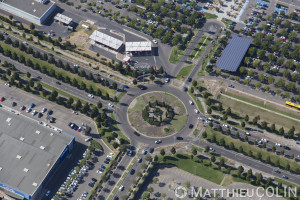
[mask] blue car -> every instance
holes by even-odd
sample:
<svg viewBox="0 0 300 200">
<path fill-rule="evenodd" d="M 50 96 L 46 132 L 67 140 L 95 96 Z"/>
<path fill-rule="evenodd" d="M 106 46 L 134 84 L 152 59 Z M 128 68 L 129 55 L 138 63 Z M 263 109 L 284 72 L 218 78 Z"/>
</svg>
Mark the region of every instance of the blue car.
<svg viewBox="0 0 300 200">
<path fill-rule="evenodd" d="M 123 85 L 123 88 L 129 88 L 129 86 L 127 85 Z"/>
<path fill-rule="evenodd" d="M 76 124 L 73 129 L 76 130 L 78 129 L 78 126 Z"/>
<path fill-rule="evenodd" d="M 101 165 L 101 168 L 105 169 L 105 166 L 103 165 Z"/>
<path fill-rule="evenodd" d="M 31 103 L 30 108 L 32 108 L 36 105 L 34 103 Z"/>
</svg>

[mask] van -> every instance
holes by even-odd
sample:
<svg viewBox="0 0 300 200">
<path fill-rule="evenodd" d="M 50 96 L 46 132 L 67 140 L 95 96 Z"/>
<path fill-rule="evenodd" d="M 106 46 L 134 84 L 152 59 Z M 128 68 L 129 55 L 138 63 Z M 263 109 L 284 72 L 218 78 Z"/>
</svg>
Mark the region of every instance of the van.
<svg viewBox="0 0 300 200">
<path fill-rule="evenodd" d="M 92 140 L 92 138 L 90 137 L 88 138 L 87 139 L 86 137 L 85 142 L 88 142 Z"/>
</svg>

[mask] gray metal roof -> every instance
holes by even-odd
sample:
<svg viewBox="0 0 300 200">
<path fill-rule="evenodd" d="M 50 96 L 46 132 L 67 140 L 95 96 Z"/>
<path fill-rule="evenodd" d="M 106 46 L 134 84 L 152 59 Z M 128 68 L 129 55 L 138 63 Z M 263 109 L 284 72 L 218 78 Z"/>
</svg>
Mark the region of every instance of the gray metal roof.
<svg viewBox="0 0 300 200">
<path fill-rule="evenodd" d="M 22 11 L 37 17 L 40 18 L 55 4 L 53 1 L 49 1 L 46 3 L 45 4 L 37 2 L 38 1 L 32 0 L 4 0 L 6 1 L 1 1 L 1 4 L 6 4 L 13 7 L 18 9 Z"/>
<path fill-rule="evenodd" d="M 216 65 L 218 67 L 225 70 L 235 72 L 238 68 L 251 43 L 252 41 L 252 39 L 244 38 L 236 36 L 233 36 L 230 40 L 228 45 L 226 47 Z"/>
<path fill-rule="evenodd" d="M 33 195 L 38 187 L 56 162 L 68 144 L 72 143 L 73 136 L 58 132 L 42 125 L 38 123 L 39 122 L 22 115 L 18 115 L 2 108 L 0 108 L 0 170 L 0 183 L 26 194 Z"/>
</svg>

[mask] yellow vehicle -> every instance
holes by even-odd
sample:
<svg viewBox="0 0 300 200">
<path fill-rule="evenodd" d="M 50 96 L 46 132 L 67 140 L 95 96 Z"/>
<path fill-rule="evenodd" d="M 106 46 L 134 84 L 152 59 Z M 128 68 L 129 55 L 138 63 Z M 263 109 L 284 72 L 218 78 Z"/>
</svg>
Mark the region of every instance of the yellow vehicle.
<svg viewBox="0 0 300 200">
<path fill-rule="evenodd" d="M 292 108 L 296 109 L 300 111 L 300 105 L 298 105 L 288 101 L 286 101 L 285 105 Z"/>
</svg>

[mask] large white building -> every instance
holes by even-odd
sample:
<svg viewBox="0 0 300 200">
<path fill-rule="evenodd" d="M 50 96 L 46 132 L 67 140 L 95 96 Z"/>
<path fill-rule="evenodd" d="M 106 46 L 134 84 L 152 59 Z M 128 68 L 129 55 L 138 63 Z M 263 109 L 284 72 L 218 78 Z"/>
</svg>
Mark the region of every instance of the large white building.
<svg viewBox="0 0 300 200">
<path fill-rule="evenodd" d="M 55 2 L 47 0 L 0 0 L 0 9 L 4 10 L 14 15 L 24 18 L 29 21 L 36 24 L 42 24 L 52 15 L 56 8 L 56 6 Z"/>
</svg>

